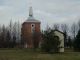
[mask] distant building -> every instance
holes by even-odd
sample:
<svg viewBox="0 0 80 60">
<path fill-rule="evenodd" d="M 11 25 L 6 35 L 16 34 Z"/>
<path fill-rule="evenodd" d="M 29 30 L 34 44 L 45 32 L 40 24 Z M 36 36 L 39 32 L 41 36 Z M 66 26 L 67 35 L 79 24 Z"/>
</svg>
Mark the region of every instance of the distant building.
<svg viewBox="0 0 80 60">
<path fill-rule="evenodd" d="M 55 39 L 58 39 L 60 42 L 59 48 L 59 52 L 64 52 L 64 33 L 60 31 L 56 30 L 54 30 Z"/>
<path fill-rule="evenodd" d="M 39 45 L 41 37 L 40 26 L 41 22 L 35 19 L 33 15 L 33 11 L 31 6 L 29 12 L 29 17 L 28 18 L 22 25 L 21 33 L 22 37 L 23 47 L 26 48 L 30 48 L 39 47 Z"/>
</svg>

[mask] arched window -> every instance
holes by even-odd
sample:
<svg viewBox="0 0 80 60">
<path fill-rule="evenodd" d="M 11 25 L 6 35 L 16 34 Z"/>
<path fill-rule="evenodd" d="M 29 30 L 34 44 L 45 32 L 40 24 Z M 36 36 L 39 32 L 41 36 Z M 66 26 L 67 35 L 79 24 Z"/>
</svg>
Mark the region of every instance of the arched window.
<svg viewBox="0 0 80 60">
<path fill-rule="evenodd" d="M 34 33 L 35 31 L 35 24 L 31 24 L 31 32 Z"/>
<path fill-rule="evenodd" d="M 58 36 L 54 36 L 55 41 L 56 40 L 59 40 L 59 37 Z"/>
</svg>

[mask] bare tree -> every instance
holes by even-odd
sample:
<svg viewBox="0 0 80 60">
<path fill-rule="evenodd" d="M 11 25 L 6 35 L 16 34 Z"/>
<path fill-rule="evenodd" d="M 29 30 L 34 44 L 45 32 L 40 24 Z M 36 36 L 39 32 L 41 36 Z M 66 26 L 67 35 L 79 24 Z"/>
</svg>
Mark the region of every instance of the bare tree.
<svg viewBox="0 0 80 60">
<path fill-rule="evenodd" d="M 46 30 L 46 31 L 50 31 L 51 29 L 47 23 Z"/>
<path fill-rule="evenodd" d="M 59 24 L 54 24 L 52 29 L 57 30 L 59 30 Z"/>
<path fill-rule="evenodd" d="M 78 27 L 74 22 L 71 27 L 71 30 L 72 34 L 74 40 L 78 31 Z"/>
<path fill-rule="evenodd" d="M 4 47 L 8 47 L 9 49 L 10 47 L 15 47 L 16 46 L 16 41 L 18 41 L 18 43 L 20 43 L 20 36 L 21 36 L 21 27 L 19 21 L 18 22 L 12 23 L 12 21 L 10 21 L 9 25 L 5 27 L 5 25 L 2 26 L 0 25 L 0 47 L 4 48 Z M 19 41 L 18 40 L 19 40 Z"/>
<path fill-rule="evenodd" d="M 21 38 L 21 26 L 19 21 L 18 20 L 17 27 L 17 36 L 18 44 L 20 42 Z"/>
<path fill-rule="evenodd" d="M 68 26 L 65 24 L 61 24 L 61 30 L 64 32 L 68 32 Z"/>
<path fill-rule="evenodd" d="M 17 45 L 18 44 L 20 43 L 21 35 L 21 27 L 19 21 L 17 22 L 15 22 L 13 26 L 13 37 L 16 37 L 12 40 L 16 41 Z M 17 40 L 14 40 L 15 39 Z"/>
<path fill-rule="evenodd" d="M 10 36 L 10 41 L 12 41 L 12 37 L 13 35 L 12 34 L 13 26 L 12 19 L 9 24 L 9 29 L 8 27 L 10 34 L 11 38 Z"/>
<path fill-rule="evenodd" d="M 68 31 L 68 26 L 65 24 L 61 24 L 61 30 L 63 31 L 64 35 L 64 43 L 65 47 L 67 47 L 67 43 Z"/>
<path fill-rule="evenodd" d="M 17 33 L 17 23 L 16 21 L 13 25 L 13 37 L 15 35 L 16 37 Z"/>
</svg>

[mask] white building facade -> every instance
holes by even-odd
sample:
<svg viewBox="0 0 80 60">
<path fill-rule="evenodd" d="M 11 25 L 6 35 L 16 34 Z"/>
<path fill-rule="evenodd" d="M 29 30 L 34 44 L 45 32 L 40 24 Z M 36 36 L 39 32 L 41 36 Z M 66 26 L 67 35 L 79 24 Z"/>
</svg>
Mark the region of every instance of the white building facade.
<svg viewBox="0 0 80 60">
<path fill-rule="evenodd" d="M 60 44 L 59 47 L 59 52 L 64 52 L 64 33 L 60 31 L 55 30 L 54 33 L 55 36 L 59 37 Z"/>
</svg>

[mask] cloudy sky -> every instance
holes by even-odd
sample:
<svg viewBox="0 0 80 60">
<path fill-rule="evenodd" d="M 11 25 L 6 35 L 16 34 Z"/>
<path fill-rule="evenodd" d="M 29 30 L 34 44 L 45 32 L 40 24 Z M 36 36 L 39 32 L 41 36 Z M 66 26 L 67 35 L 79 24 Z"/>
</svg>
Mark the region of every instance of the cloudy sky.
<svg viewBox="0 0 80 60">
<path fill-rule="evenodd" d="M 0 0 L 0 24 L 8 24 L 11 19 L 13 22 L 18 21 L 22 22 L 21 23 L 25 21 L 28 17 L 29 7 L 32 6 L 33 7 L 34 17 L 39 20 L 40 20 L 42 24 L 41 23 L 42 28 L 46 28 L 45 27 L 47 24 L 50 25 L 57 23 L 63 23 L 72 24 L 74 22 L 78 21 L 80 18 L 80 0 Z"/>
</svg>

